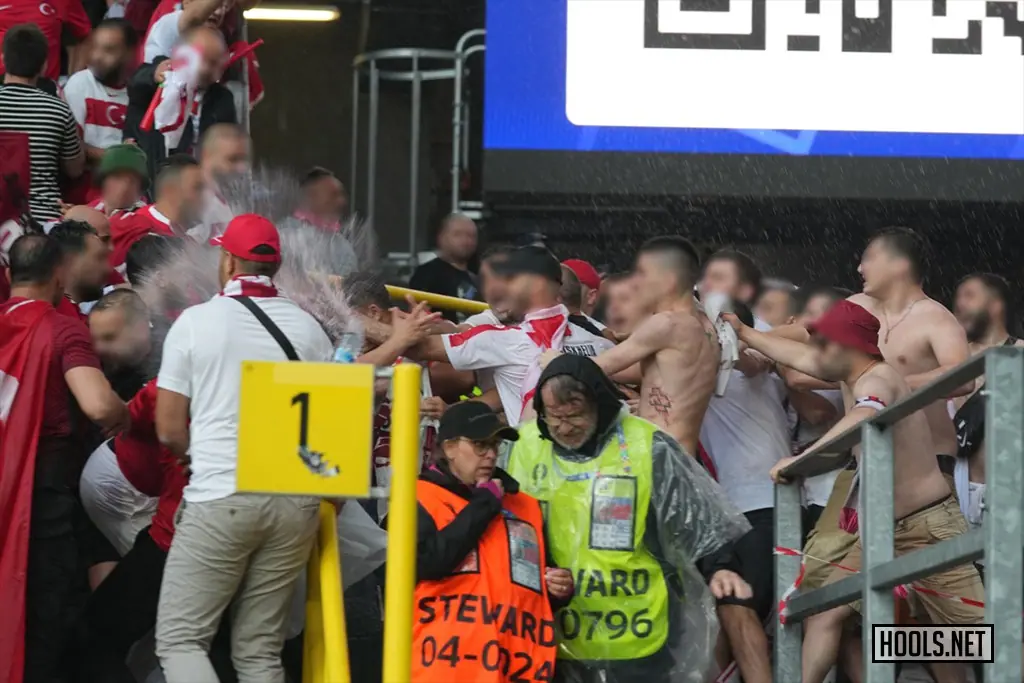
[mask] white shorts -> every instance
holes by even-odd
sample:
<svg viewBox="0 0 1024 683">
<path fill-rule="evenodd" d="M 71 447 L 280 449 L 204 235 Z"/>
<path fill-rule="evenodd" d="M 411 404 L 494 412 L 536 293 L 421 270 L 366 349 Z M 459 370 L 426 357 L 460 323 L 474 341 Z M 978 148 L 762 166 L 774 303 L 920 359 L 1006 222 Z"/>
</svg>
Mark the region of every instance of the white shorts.
<svg viewBox="0 0 1024 683">
<path fill-rule="evenodd" d="M 159 499 L 142 494 L 129 482 L 120 469 L 116 456 L 109 446 L 109 442 L 103 442 L 90 456 L 83 470 L 80 481 L 80 493 L 83 505 L 91 520 L 123 557 L 132 547 L 139 532 L 149 525 Z"/>
</svg>

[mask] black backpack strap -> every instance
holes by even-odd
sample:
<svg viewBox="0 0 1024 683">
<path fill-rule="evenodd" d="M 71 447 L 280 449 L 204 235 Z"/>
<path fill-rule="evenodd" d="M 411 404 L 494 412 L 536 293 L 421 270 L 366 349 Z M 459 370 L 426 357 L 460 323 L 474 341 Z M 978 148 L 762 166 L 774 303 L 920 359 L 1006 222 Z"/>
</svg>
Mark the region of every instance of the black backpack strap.
<svg viewBox="0 0 1024 683">
<path fill-rule="evenodd" d="M 300 360 L 293 346 L 281 330 L 260 307 L 247 296 L 234 296 L 229 297 L 237 301 L 247 308 L 253 315 L 264 327 L 279 345 L 289 361 L 298 361 Z"/>
</svg>

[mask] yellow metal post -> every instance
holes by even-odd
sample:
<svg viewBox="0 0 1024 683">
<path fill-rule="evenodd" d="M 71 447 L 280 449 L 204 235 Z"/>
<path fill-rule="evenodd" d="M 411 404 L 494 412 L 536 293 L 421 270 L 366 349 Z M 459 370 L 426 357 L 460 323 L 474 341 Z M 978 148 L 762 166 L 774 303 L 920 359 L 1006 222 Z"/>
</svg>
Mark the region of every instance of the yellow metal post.
<svg viewBox="0 0 1024 683">
<path fill-rule="evenodd" d="M 337 512 L 333 505 L 322 501 L 319 512 L 320 522 L 318 535 L 320 590 L 323 613 L 323 635 L 325 643 L 325 683 L 350 683 L 350 664 L 347 635 L 343 606 L 341 569 L 338 543 Z"/>
<path fill-rule="evenodd" d="M 302 671 L 303 683 L 325 683 L 325 639 L 323 631 L 323 608 L 321 591 L 320 560 L 321 549 L 318 540 L 314 545 L 307 567 L 307 595 L 305 609 L 306 618 L 303 639 L 304 650 Z"/>
<path fill-rule="evenodd" d="M 388 553 L 386 571 L 385 617 L 383 683 L 407 683 L 411 678 L 411 664 L 413 605 L 413 596 L 415 583 L 417 511 L 416 490 L 419 442 L 421 368 L 416 363 L 398 364 L 393 373 L 393 398 L 391 416 L 391 459 L 392 473 L 390 498 L 388 512 Z"/>
<path fill-rule="evenodd" d="M 419 302 L 425 302 L 433 308 L 451 310 L 468 315 L 476 314 L 488 309 L 488 305 L 486 303 L 400 287 L 388 285 L 387 290 L 393 299 L 403 300 L 410 297 Z"/>
</svg>

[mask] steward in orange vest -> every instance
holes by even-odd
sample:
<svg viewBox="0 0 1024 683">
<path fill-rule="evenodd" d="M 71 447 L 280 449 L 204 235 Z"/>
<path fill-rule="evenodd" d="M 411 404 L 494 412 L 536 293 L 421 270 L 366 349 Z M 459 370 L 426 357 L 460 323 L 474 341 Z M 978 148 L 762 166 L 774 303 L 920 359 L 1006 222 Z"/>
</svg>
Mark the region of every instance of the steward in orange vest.
<svg viewBox="0 0 1024 683">
<path fill-rule="evenodd" d="M 495 466 L 496 448 L 502 439 L 517 440 L 517 431 L 502 424 L 487 405 L 473 400 L 451 406 L 442 418 L 438 432 L 439 449 L 436 463 L 423 472 L 417 485 L 418 514 L 418 547 L 413 634 L 412 683 L 510 683 L 553 680 L 556 654 L 555 622 L 552 600 L 571 598 L 573 587 L 570 571 L 548 567 L 541 506 L 535 499 L 519 491 L 518 482 Z"/>
</svg>

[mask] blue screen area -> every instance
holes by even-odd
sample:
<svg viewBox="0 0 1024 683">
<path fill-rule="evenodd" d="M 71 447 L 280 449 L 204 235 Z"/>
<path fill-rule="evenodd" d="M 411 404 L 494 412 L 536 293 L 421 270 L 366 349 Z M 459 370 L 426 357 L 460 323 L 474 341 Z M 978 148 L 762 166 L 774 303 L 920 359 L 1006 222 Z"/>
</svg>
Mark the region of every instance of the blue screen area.
<svg viewBox="0 0 1024 683">
<path fill-rule="evenodd" d="M 947 157 L 967 159 L 1024 159 L 1024 135 L 992 135 L 806 131 L 749 131 L 730 129 L 636 128 L 573 125 L 566 117 L 565 84 L 566 62 L 567 0 L 487 0 L 486 77 L 484 146 L 488 149 L 527 150 L 604 151 L 643 153 L 699 153 L 879 157 Z"/>
</svg>

